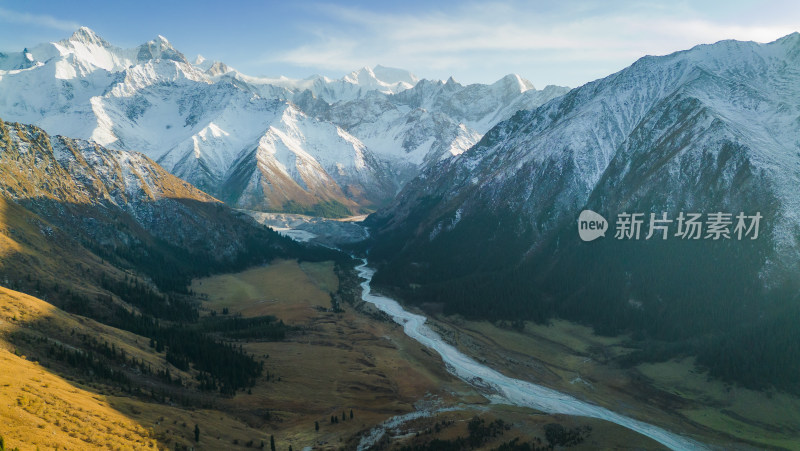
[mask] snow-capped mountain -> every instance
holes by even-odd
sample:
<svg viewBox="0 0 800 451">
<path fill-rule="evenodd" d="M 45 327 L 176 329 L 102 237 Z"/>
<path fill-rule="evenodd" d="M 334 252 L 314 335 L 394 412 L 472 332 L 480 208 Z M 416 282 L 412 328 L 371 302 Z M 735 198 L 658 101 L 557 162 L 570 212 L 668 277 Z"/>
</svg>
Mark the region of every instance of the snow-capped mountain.
<svg viewBox="0 0 800 451">
<path fill-rule="evenodd" d="M 303 205 L 335 203 L 356 211 L 358 205 L 375 205 L 396 193 L 397 186 L 386 164 L 377 158 L 357 139 L 336 125 L 310 118 L 291 104 L 282 103 L 272 126 L 259 136 L 250 151 L 241 153 L 233 162 L 222 186 L 223 199 L 235 205 L 254 210 L 266 210 L 275 205 L 284 205 L 294 202 Z"/>
<path fill-rule="evenodd" d="M 444 302 L 447 310 L 483 317 L 526 317 L 542 320 L 555 314 L 585 321 L 606 332 L 634 331 L 663 340 L 709 333 L 728 333 L 757 319 L 765 324 L 797 305 L 797 275 L 800 259 L 800 64 L 800 34 L 794 33 L 770 44 L 724 41 L 661 57 L 645 57 L 620 72 L 585 85 L 530 111 L 520 111 L 485 134 L 478 144 L 462 154 L 432 166 L 407 185 L 393 203 L 369 218 L 377 240 L 369 255 L 381 266 L 374 280 L 421 302 Z M 707 215 L 719 212 L 732 214 L 731 232 L 739 213 L 762 216 L 759 239 L 709 239 L 687 240 L 676 236 L 680 212 Z M 606 237 L 587 244 L 578 238 L 577 217 L 584 208 L 598 212 L 610 222 Z M 617 214 L 643 213 L 641 240 L 615 239 Z M 672 219 L 669 240 L 646 239 L 651 213 Z"/>
<path fill-rule="evenodd" d="M 568 88 L 549 86 L 542 90 L 536 90 L 530 82 L 516 75 L 509 75 L 491 85 L 474 84 L 465 86 L 450 78 L 447 82 L 422 80 L 413 87 L 391 96 L 372 94 L 361 99 L 329 105 L 314 104 L 307 99 L 295 99 L 297 103 L 317 115 L 340 125 L 359 138 L 379 156 L 398 167 L 407 166 L 410 174 L 416 174 L 416 170 L 428 164 L 457 155 L 472 147 L 489 128 L 500 121 L 509 118 L 518 110 L 534 108 L 551 99 L 567 93 Z"/>
<path fill-rule="evenodd" d="M 333 79 L 323 76 L 317 75 L 301 80 L 284 77 L 276 78 L 252 77 L 236 72 L 229 74 L 234 78 L 253 86 L 267 90 L 262 92 L 267 96 L 271 96 L 274 92 L 275 87 L 282 88 L 292 93 L 300 93 L 308 91 L 315 97 L 329 104 L 362 98 L 370 92 L 375 91 L 385 94 L 395 94 L 413 87 L 419 80 L 415 75 L 401 69 L 390 68 L 379 65 L 373 68 L 365 67 L 348 74 L 341 79 Z"/>
<path fill-rule="evenodd" d="M 91 140 L 113 149 L 141 151 L 174 173 L 209 193 L 241 207 L 314 213 L 321 204 L 341 212 L 354 212 L 386 202 L 426 163 L 458 154 L 473 145 L 493 124 L 512 115 L 519 108 L 530 108 L 565 92 L 566 88 L 551 87 L 537 92 L 529 82 L 512 75 L 490 86 L 421 81 L 407 71 L 379 66 L 357 70 L 338 80 L 317 76 L 303 80 L 258 78 L 245 75 L 222 63 L 198 58 L 191 62 L 162 36 L 130 50 L 115 47 L 84 26 L 64 41 L 40 45 L 24 52 L 0 56 L 0 114 L 6 119 L 35 124 L 51 133 Z"/>
</svg>

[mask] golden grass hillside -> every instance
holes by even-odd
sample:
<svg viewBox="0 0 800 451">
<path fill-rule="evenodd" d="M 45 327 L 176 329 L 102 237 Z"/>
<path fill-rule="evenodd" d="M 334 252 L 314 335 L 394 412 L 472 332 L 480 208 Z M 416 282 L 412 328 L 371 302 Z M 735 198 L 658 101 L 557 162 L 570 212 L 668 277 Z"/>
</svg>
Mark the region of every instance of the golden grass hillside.
<svg viewBox="0 0 800 451">
<path fill-rule="evenodd" d="M 6 448 L 18 447 L 22 450 L 33 449 L 132 449 L 155 448 L 157 443 L 148 429 L 114 409 L 104 397 L 78 387 L 21 356 L 17 356 L 5 349 L 0 349 L 0 366 L 3 370 L 0 374 L 0 435 L 4 436 Z"/>
<path fill-rule="evenodd" d="M 189 376 L 166 362 L 164 352 L 159 353 L 150 348 L 146 338 L 107 326 L 90 319 L 65 312 L 37 298 L 0 287 L 0 406 L 0 435 L 4 438 L 7 449 L 18 447 L 22 450 L 46 449 L 169 449 L 191 447 L 201 450 L 245 449 L 270 438 L 265 430 L 249 426 L 234 409 L 227 411 L 220 408 L 186 408 L 167 403 L 159 403 L 145 397 L 131 396 L 115 387 L 86 376 L 84 372 L 55 363 L 46 368 L 45 343 L 60 342 L 67 343 L 76 336 L 87 335 L 112 344 L 130 355 L 150 363 L 155 367 L 169 367 L 174 375 Z M 197 423 L 200 428 L 200 442 L 194 441 L 194 427 Z"/>
<path fill-rule="evenodd" d="M 321 449 L 335 449 L 389 417 L 415 410 L 415 403 L 429 395 L 454 403 L 458 392 L 468 401 L 482 401 L 471 388 L 451 377 L 443 368 L 440 360 L 406 337 L 394 323 L 378 321 L 347 306 L 342 314 L 325 310 L 338 283 L 332 263 L 302 263 L 283 261 L 271 265 L 195 281 L 195 287 L 215 288 L 217 294 L 204 303 L 208 310 L 230 306 L 231 314 L 240 311 L 278 316 L 294 328 L 285 341 L 240 342 L 244 349 L 266 363 L 267 372 L 250 390 L 238 392 L 232 399 L 208 393 L 208 407 L 182 407 L 135 396 L 73 368 L 48 360 L 44 347 L 55 342 L 81 346 L 77 336 L 85 335 L 111 343 L 118 349 L 157 368 L 168 367 L 175 376 L 192 377 L 165 362 L 165 352 L 155 352 L 148 339 L 61 310 L 37 298 L 0 287 L 0 346 L 3 355 L 2 420 L 0 432 L 10 447 L 52 449 L 60 443 L 70 449 L 102 448 L 135 449 L 153 444 L 161 449 L 190 446 L 200 449 L 245 449 L 258 446 L 274 434 L 279 448 L 315 446 Z M 354 420 L 332 425 L 329 417 L 354 410 Z M 194 441 L 193 430 L 196 423 L 202 433 L 200 443 Z"/>
<path fill-rule="evenodd" d="M 23 450 L 30 449 L 87 449 L 95 448 L 114 449 L 133 449 L 154 448 L 157 443 L 150 430 L 115 409 L 105 396 L 85 388 L 58 375 L 34 361 L 29 361 L 34 357 L 23 354 L 10 340 L 10 335 L 21 330 L 31 334 L 42 333 L 29 328 L 33 322 L 40 321 L 50 326 L 48 330 L 57 333 L 67 328 L 95 331 L 93 325 L 67 314 L 41 300 L 0 287 L 0 387 L 0 434 L 4 437 L 7 448 L 19 447 Z"/>
</svg>

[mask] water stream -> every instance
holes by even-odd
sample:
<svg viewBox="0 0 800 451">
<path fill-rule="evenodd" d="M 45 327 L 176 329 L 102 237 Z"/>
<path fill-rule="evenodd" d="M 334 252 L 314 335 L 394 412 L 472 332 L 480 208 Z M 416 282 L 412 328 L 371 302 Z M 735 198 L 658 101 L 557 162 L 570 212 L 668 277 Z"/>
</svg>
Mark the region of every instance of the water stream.
<svg viewBox="0 0 800 451">
<path fill-rule="evenodd" d="M 542 386 L 526 381 L 508 377 L 495 370 L 477 362 L 443 340 L 440 336 L 425 325 L 426 320 L 424 316 L 408 312 L 395 300 L 372 293 L 370 285 L 374 271 L 365 262 L 356 268 L 360 276 L 366 280 L 361 283 L 363 290 L 363 300 L 374 305 L 380 310 L 392 317 L 394 321 L 403 326 L 405 333 L 410 337 L 431 349 L 439 353 L 449 372 L 468 383 L 481 389 L 495 392 L 502 401 L 514 405 L 528 407 L 544 412 L 596 418 L 612 422 L 644 435 L 673 450 L 682 450 L 705 449 L 702 445 L 693 440 L 652 425 L 619 414 L 607 409 Z"/>
</svg>

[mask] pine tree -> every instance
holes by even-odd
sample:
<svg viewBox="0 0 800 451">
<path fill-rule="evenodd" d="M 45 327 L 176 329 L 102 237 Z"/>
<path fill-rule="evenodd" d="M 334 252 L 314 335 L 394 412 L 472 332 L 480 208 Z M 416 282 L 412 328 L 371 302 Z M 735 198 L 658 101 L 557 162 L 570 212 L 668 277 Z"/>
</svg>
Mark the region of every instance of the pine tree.
<svg viewBox="0 0 800 451">
<path fill-rule="evenodd" d="M 344 410 L 342 413 L 342 421 L 346 421 L 346 416 Z"/>
<path fill-rule="evenodd" d="M 196 424 L 194 430 L 195 441 L 198 442 L 199 442 L 199 437 L 200 433 L 199 426 L 200 425 Z"/>
<path fill-rule="evenodd" d="M 352 409 L 351 408 L 350 413 L 349 415 L 351 420 L 354 418 L 354 414 Z"/>
<path fill-rule="evenodd" d="M 272 451 L 276 451 L 275 443 L 274 439 L 274 435 L 271 435 L 270 438 L 270 450 Z"/>
<path fill-rule="evenodd" d="M 315 431 L 319 431 L 319 425 L 318 421 L 315 421 Z"/>
</svg>

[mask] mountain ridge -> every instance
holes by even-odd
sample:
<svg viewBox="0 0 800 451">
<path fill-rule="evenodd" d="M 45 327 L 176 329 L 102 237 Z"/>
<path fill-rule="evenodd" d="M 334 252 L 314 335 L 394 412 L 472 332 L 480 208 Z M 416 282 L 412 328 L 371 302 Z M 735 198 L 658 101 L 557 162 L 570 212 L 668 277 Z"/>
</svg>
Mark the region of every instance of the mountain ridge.
<svg viewBox="0 0 800 451">
<path fill-rule="evenodd" d="M 333 202 L 341 214 L 359 213 L 385 204 L 425 163 L 467 150 L 487 128 L 520 108 L 528 108 L 567 91 L 564 87 L 537 91 L 519 76 L 508 76 L 492 86 L 447 84 L 449 100 L 413 107 L 420 110 L 411 114 L 409 102 L 392 99 L 417 87 L 421 81 L 408 71 L 382 66 L 357 70 L 338 80 L 317 76 L 305 80 L 273 79 L 246 76 L 222 63 L 199 58 L 192 64 L 162 36 L 131 49 L 117 48 L 84 26 L 64 41 L 36 46 L 31 52 L 31 66 L 17 71 L 0 64 L 0 115 L 8 119 L 36 124 L 51 133 L 91 140 L 106 147 L 143 152 L 172 172 L 225 201 L 246 200 L 240 207 L 279 211 L 288 207 L 311 211 L 318 205 Z M 281 138 L 279 145 L 296 150 L 296 161 L 270 161 L 268 172 L 256 157 L 245 160 L 266 136 L 292 136 L 296 114 L 305 114 L 303 134 L 287 141 Z M 381 119 L 372 126 L 366 122 L 357 127 L 337 112 L 349 109 L 372 109 Z M 344 152 L 314 144 L 326 141 L 337 143 L 352 142 L 353 151 Z M 312 190 L 301 175 L 313 167 L 313 178 L 328 181 Z M 257 178 L 248 182 L 226 178 L 243 174 L 242 164 Z M 470 104 L 485 106 L 481 112 L 465 114 Z M 340 158 L 333 164 L 323 163 L 333 152 Z M 430 143 L 421 137 L 429 132 L 436 137 Z M 282 195 L 268 195 L 275 186 Z M 396 105 L 380 112 L 388 102 Z M 261 159 L 269 158 L 269 152 L 261 152 Z M 11 55 L 9 62 L 23 57 Z M 232 186 L 243 191 L 231 193 Z"/>
</svg>

